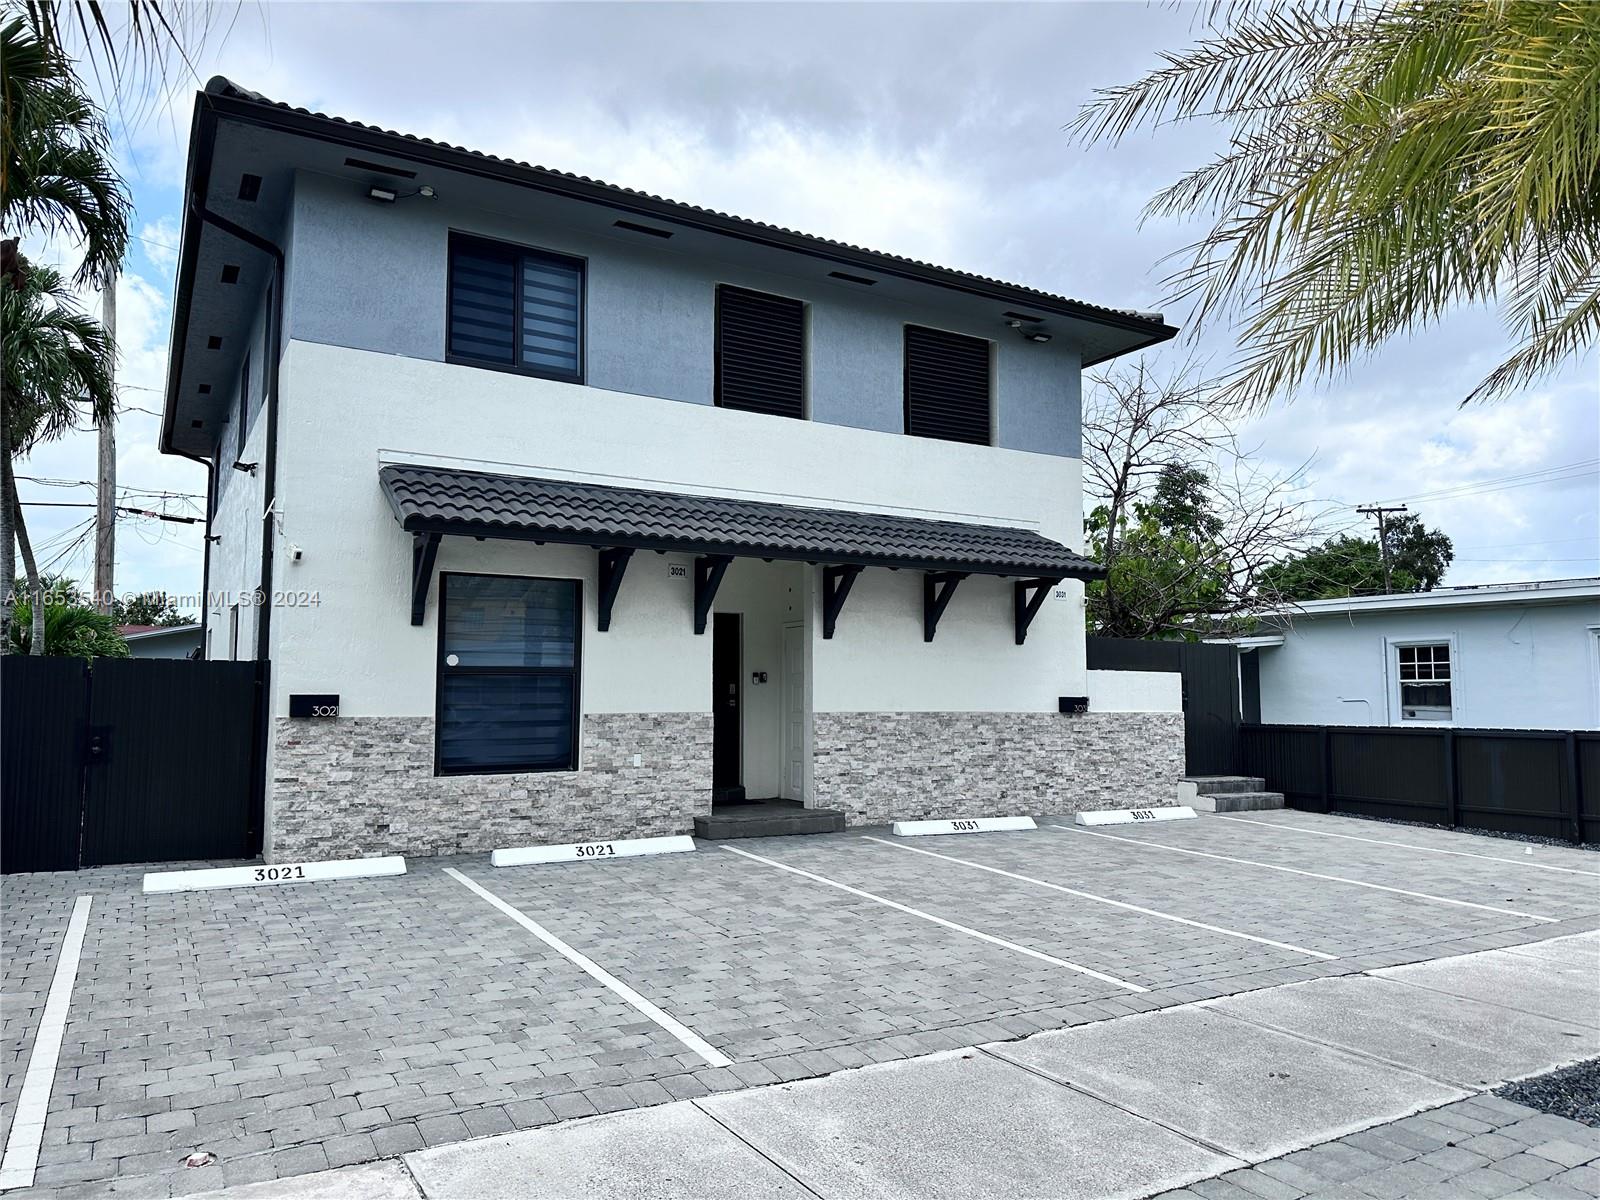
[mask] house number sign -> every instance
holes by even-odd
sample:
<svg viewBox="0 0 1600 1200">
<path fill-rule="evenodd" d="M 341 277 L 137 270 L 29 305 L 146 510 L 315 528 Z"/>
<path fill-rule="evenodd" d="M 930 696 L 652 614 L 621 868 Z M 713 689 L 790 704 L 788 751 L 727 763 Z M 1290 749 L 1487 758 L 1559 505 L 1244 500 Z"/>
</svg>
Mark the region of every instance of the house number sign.
<svg viewBox="0 0 1600 1200">
<path fill-rule="evenodd" d="M 335 718 L 339 717 L 340 699 L 339 694 L 290 694 L 290 718 Z"/>
</svg>

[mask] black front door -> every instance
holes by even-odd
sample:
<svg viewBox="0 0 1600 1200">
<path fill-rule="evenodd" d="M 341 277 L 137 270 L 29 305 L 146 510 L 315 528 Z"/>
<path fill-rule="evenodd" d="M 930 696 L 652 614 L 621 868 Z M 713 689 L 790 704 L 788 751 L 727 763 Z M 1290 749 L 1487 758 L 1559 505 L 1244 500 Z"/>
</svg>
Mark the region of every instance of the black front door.
<svg viewBox="0 0 1600 1200">
<path fill-rule="evenodd" d="M 715 613 L 713 627 L 713 775 L 714 803 L 743 800 L 742 771 L 741 648 L 741 617 L 737 614 Z"/>
</svg>

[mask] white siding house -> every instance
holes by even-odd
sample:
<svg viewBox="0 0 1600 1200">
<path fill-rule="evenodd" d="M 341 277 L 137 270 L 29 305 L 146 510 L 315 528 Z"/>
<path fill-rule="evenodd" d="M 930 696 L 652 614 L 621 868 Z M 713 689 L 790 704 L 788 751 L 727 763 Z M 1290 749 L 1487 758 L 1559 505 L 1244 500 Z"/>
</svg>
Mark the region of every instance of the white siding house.
<svg viewBox="0 0 1600 1200">
<path fill-rule="evenodd" d="M 1436 589 L 1425 593 L 1372 596 L 1308 602 L 1267 620 L 1277 631 L 1237 640 L 1240 650 L 1244 719 L 1273 724 L 1372 726 L 1453 726 L 1461 729 L 1600 729 L 1600 578 Z"/>
</svg>

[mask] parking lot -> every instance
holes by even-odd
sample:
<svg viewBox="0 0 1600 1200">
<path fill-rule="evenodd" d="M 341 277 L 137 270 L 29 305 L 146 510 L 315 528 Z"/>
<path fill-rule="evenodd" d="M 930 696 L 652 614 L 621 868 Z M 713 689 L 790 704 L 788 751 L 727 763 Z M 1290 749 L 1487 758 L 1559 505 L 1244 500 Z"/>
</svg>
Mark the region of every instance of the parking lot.
<svg viewBox="0 0 1600 1200">
<path fill-rule="evenodd" d="M 92 898 L 31 1194 L 99 1194 L 116 1178 L 138 1194 L 173 1194 L 315 1170 L 484 1135 L 999 1040 L 1262 987 L 1550 938 L 1600 926 L 1600 856 L 1577 850 L 1289 812 L 1087 830 L 1045 818 L 1036 832 L 894 839 L 886 830 L 700 845 L 694 854 L 495 870 L 484 856 L 411 860 L 403 877 L 144 896 L 138 867 L 6 878 L 4 934 L 4 1120 L 10 1122 L 75 901 Z M 215 1165 L 186 1170 L 182 1158 L 197 1149 L 217 1156 Z"/>
</svg>

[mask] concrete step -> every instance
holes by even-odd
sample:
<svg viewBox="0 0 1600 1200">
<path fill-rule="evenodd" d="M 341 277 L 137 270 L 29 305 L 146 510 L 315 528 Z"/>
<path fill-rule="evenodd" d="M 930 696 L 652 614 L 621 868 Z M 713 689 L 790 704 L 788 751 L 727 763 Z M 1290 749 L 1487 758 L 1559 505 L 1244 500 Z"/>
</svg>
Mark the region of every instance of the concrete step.
<svg viewBox="0 0 1600 1200">
<path fill-rule="evenodd" d="M 1259 792 L 1265 789 L 1266 782 L 1265 778 L 1232 775 L 1186 776 L 1182 782 L 1193 785 L 1195 795 L 1206 795 L 1237 792 Z"/>
<path fill-rule="evenodd" d="M 1198 795 L 1189 802 L 1197 811 L 1224 813 L 1281 809 L 1286 806 L 1283 793 L 1260 791 L 1244 792 L 1225 792 L 1206 795 Z"/>
<path fill-rule="evenodd" d="M 755 811 L 714 812 L 710 815 L 694 818 L 694 835 L 699 838 L 713 840 L 839 832 L 846 828 L 846 815 L 843 811 L 795 807 L 761 811 L 759 806 L 751 806 Z"/>
</svg>

